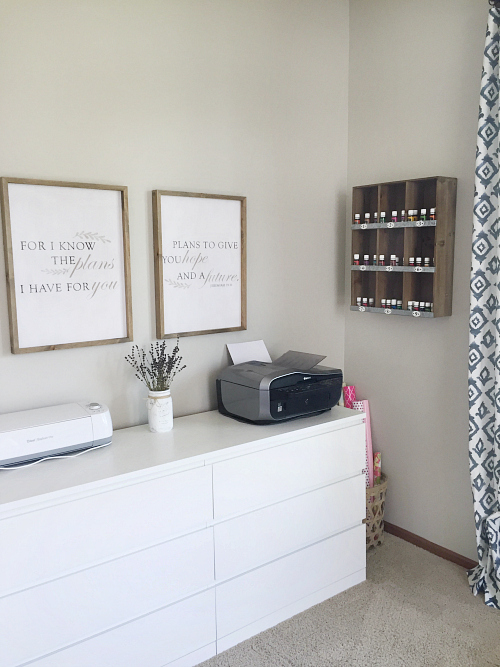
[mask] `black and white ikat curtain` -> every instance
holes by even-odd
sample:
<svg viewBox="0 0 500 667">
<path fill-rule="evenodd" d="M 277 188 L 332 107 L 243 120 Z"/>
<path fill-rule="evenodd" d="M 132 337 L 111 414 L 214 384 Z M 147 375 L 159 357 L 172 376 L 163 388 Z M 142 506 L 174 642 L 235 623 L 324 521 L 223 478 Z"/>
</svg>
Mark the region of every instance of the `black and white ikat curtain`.
<svg viewBox="0 0 500 667">
<path fill-rule="evenodd" d="M 500 10 L 492 8 L 489 14 L 482 73 L 476 160 L 473 240 L 472 252 L 469 373 L 469 453 L 479 565 L 469 572 L 469 582 L 474 594 L 484 593 L 486 605 L 500 609 L 500 347 L 500 215 L 499 96 Z"/>
</svg>

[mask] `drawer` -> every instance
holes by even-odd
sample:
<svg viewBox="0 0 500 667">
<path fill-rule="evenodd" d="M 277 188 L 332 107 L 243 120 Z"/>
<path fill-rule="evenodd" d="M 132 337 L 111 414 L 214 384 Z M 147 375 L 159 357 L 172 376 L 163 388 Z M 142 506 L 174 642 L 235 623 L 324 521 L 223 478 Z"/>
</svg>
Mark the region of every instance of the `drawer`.
<svg viewBox="0 0 500 667">
<path fill-rule="evenodd" d="M 363 520 L 366 514 L 365 491 L 365 476 L 362 474 L 348 479 L 218 524 L 214 526 L 216 580 L 227 579 L 325 538 L 345 529 L 352 527 Z"/>
<path fill-rule="evenodd" d="M 139 617 L 212 585 L 214 576 L 213 563 L 213 532 L 210 528 L 83 571 L 0 599 L 0 644 L 3 648 L 0 665 L 17 665 Z"/>
<path fill-rule="evenodd" d="M 208 466 L 195 469 L 132 485 L 0 520 L 0 596 L 129 552 L 167 540 L 171 537 L 205 527 L 212 517 L 212 493 L 211 470 Z"/>
<path fill-rule="evenodd" d="M 220 585 L 216 590 L 217 620 L 217 636 L 221 638 L 305 597 L 333 583 L 365 568 L 366 559 L 365 534 L 366 530 L 364 524 L 271 563 Z"/>
<path fill-rule="evenodd" d="M 365 468 L 365 424 L 359 424 L 351 427 L 322 434 L 214 464 L 214 515 L 216 520 L 235 515 L 285 499 L 320 486 L 325 486 L 335 481 L 358 474 Z"/>
<path fill-rule="evenodd" d="M 39 660 L 34 663 L 33 667 L 162 667 L 170 663 L 184 667 L 191 667 L 215 654 L 215 595 L 212 589 L 137 620 Z"/>
</svg>

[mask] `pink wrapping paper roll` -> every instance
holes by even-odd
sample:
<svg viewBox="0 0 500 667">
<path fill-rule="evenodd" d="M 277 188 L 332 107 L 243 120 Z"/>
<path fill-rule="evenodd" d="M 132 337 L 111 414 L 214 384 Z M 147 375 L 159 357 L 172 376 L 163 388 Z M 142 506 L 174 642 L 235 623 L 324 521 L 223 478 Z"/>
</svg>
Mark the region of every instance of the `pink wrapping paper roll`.
<svg viewBox="0 0 500 667">
<path fill-rule="evenodd" d="M 343 388 L 344 394 L 344 407 L 352 409 L 354 400 L 356 402 L 356 397 L 355 386 L 346 386 Z"/>
<path fill-rule="evenodd" d="M 366 478 L 366 486 L 371 488 L 374 484 L 373 455 L 370 418 L 369 403 L 368 399 L 361 401 L 354 401 L 352 405 L 353 409 L 365 412 L 365 425 L 366 443 L 365 454 L 366 466 L 365 470 Z"/>
</svg>

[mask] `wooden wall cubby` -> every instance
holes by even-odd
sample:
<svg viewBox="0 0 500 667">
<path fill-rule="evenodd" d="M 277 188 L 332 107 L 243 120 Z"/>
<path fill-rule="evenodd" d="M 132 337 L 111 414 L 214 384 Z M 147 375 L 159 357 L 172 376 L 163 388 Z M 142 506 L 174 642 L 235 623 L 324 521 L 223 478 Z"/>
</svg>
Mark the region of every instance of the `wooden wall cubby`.
<svg viewBox="0 0 500 667">
<path fill-rule="evenodd" d="M 351 310 L 429 318 L 452 315 L 452 292 L 457 179 L 448 177 L 423 178 L 353 187 L 353 215 L 360 214 L 361 224 L 352 224 L 351 285 Z M 408 305 L 409 300 L 434 304 L 432 312 L 409 310 Z M 394 299 L 402 301 L 402 309 L 382 308 L 382 299 Z M 419 219 L 415 221 L 401 221 L 401 212 L 417 209 Z M 373 306 L 357 305 L 357 297 L 373 299 Z M 409 266 L 409 257 L 422 257 L 422 266 Z M 390 266 L 390 255 L 399 256 L 399 266 Z M 373 223 L 375 211 L 380 221 L 382 212 L 386 213 L 385 222 Z M 421 209 L 427 209 L 427 220 L 420 220 Z M 431 207 L 436 209 L 436 220 L 429 219 Z M 393 210 L 398 212 L 397 222 L 391 222 L 391 214 Z M 354 254 L 360 255 L 360 265 L 354 265 Z M 385 266 L 379 266 L 379 256 L 385 255 Z M 369 265 L 364 265 L 363 256 L 369 254 Z M 430 266 L 424 266 L 424 257 L 430 257 Z M 370 223 L 365 223 L 365 213 L 370 213 Z M 377 264 L 373 264 L 373 255 L 377 255 Z"/>
</svg>

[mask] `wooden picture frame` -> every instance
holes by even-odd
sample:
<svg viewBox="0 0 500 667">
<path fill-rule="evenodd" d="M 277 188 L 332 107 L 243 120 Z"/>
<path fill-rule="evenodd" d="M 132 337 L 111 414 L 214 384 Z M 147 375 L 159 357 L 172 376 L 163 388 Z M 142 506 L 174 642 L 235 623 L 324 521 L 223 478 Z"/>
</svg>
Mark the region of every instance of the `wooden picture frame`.
<svg viewBox="0 0 500 667">
<path fill-rule="evenodd" d="M 127 187 L 4 177 L 0 179 L 4 247 L 11 343 L 11 351 L 15 354 L 132 341 L 132 319 Z"/>
<path fill-rule="evenodd" d="M 246 197 L 240 196 L 221 195 L 155 190 L 153 194 L 153 214 L 155 281 L 156 331 L 157 339 L 244 330 L 247 326 L 246 319 Z"/>
</svg>

